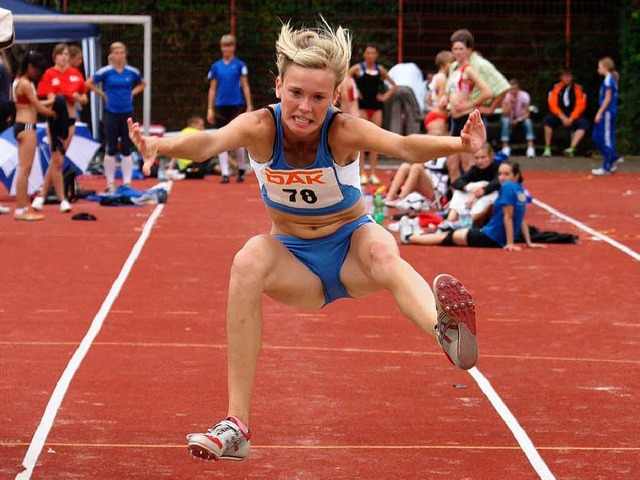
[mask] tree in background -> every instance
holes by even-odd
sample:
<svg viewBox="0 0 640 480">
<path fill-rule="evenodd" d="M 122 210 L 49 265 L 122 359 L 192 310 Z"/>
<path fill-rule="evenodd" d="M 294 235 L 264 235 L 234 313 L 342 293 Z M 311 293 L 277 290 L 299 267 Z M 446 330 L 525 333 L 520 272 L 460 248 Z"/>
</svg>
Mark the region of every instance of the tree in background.
<svg viewBox="0 0 640 480">
<path fill-rule="evenodd" d="M 622 26 L 620 38 L 621 51 L 620 55 L 622 60 L 620 71 L 620 104 L 617 125 L 617 131 L 619 146 L 619 151 L 623 154 L 640 154 L 640 137 L 637 132 L 640 127 L 640 86 L 637 80 L 640 76 L 640 0 L 626 0 L 624 4 Z"/>
</svg>

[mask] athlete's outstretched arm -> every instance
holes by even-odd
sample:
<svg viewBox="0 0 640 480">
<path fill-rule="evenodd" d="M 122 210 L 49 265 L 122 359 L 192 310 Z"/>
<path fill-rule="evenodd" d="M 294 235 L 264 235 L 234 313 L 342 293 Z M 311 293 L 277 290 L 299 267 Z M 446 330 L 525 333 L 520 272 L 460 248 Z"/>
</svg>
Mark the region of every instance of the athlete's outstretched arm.
<svg viewBox="0 0 640 480">
<path fill-rule="evenodd" d="M 249 145 L 253 139 L 252 130 L 252 124 L 256 123 L 253 114 L 247 113 L 239 116 L 226 126 L 212 132 L 202 132 L 190 135 L 181 135 L 170 138 L 162 138 L 143 135 L 141 125 L 130 118 L 127 119 L 128 128 L 130 137 L 143 159 L 143 172 L 149 176 L 151 166 L 158 155 L 181 158 L 187 158 L 196 162 L 202 162 L 222 152 Z"/>
</svg>

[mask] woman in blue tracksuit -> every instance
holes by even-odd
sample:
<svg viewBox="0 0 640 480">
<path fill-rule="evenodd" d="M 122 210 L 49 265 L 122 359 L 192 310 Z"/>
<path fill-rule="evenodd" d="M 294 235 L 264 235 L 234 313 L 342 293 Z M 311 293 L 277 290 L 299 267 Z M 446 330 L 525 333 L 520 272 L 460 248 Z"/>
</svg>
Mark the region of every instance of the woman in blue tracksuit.
<svg viewBox="0 0 640 480">
<path fill-rule="evenodd" d="M 592 174 L 598 176 L 608 175 L 614 172 L 617 168 L 616 164 L 621 162 L 621 158 L 615 151 L 615 140 L 618 92 L 618 73 L 615 69 L 615 64 L 610 57 L 603 57 L 598 64 L 598 73 L 604 77 L 599 92 L 599 108 L 595 116 L 592 137 L 593 142 L 603 155 L 603 162 L 601 167 L 592 170 Z"/>
<path fill-rule="evenodd" d="M 128 135 L 126 119 L 132 115 L 133 109 L 133 97 L 145 90 L 146 83 L 137 69 L 127 64 L 127 48 L 122 42 L 113 42 L 109 50 L 109 65 L 98 70 L 86 83 L 87 87 L 100 95 L 105 103 L 103 120 L 104 126 L 104 138 L 105 146 L 104 169 L 107 185 L 107 191 L 112 194 L 115 189 L 114 183 L 116 166 L 116 152 L 119 138 L 120 142 L 122 179 L 125 186 L 130 186 L 133 172 L 133 160 L 131 154 L 131 143 Z M 96 84 L 102 84 L 102 89 L 98 88 Z"/>
<path fill-rule="evenodd" d="M 493 248 L 502 248 L 508 251 L 517 251 L 521 248 L 515 244 L 515 239 L 521 230 L 526 243 L 529 248 L 545 248 L 545 246 L 531 242 L 529 232 L 525 219 L 526 204 L 529 196 L 522 185 L 522 176 L 518 163 L 506 161 L 500 164 L 498 171 L 498 178 L 501 185 L 498 197 L 493 205 L 493 213 L 488 223 L 480 228 L 475 227 L 459 229 L 447 232 L 439 232 L 427 234 L 422 234 L 414 229 L 418 228 L 409 221 L 407 216 L 401 219 L 399 234 L 401 242 L 406 244 L 480 247 Z"/>
<path fill-rule="evenodd" d="M 378 291 L 388 290 L 403 313 L 428 335 L 437 340 L 452 363 L 463 369 L 474 367 L 478 354 L 474 307 L 468 292 L 457 280 L 446 274 L 435 277 L 433 292 L 426 281 L 401 257 L 394 237 L 367 214 L 361 194 L 358 157 L 360 151 L 375 151 L 416 163 L 463 151 L 477 151 L 487 138 L 479 111 L 472 113 L 460 137 L 413 135 L 401 136 L 385 130 L 364 119 L 341 113 L 333 107 L 339 96 L 341 83 L 347 73 L 351 51 L 351 38 L 346 30 L 322 23 L 317 29 L 293 29 L 285 23 L 276 42 L 278 75 L 275 82 L 275 92 L 281 103 L 240 115 L 227 125 L 214 131 L 170 138 L 143 137 L 139 124 L 129 121 L 130 134 L 145 160 L 143 170 L 148 172 L 156 155 L 205 160 L 221 152 L 245 146 L 256 175 L 264 203 L 272 221 L 271 233 L 251 237 L 234 258 L 230 275 L 227 318 L 228 365 L 228 417 L 206 432 L 188 435 L 188 448 L 193 455 L 207 459 L 243 459 L 249 452 L 251 433 L 247 427 L 262 333 L 262 298 L 265 294 L 279 302 L 299 308 L 316 309 L 341 298 L 366 296 Z"/>
</svg>

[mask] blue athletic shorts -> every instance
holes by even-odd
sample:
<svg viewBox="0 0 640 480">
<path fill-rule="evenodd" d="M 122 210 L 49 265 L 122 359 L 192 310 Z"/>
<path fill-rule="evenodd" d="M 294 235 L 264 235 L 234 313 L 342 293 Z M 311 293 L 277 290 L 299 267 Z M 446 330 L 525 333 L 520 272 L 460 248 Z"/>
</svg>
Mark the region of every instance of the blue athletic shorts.
<svg viewBox="0 0 640 480">
<path fill-rule="evenodd" d="M 326 305 L 340 298 L 351 298 L 340 280 L 340 271 L 349 249 L 352 234 L 362 225 L 374 222 L 369 215 L 365 215 L 345 225 L 333 234 L 325 237 L 308 240 L 289 236 L 275 235 L 294 256 L 321 279 Z"/>
</svg>

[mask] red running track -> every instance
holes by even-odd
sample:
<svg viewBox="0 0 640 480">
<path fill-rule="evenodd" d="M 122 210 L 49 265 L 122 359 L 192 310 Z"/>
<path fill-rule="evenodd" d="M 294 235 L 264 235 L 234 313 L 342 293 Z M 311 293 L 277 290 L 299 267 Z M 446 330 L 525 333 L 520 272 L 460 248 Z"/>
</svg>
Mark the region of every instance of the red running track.
<svg viewBox="0 0 640 480">
<path fill-rule="evenodd" d="M 100 330 L 64 395 L 32 474 L 32 479 L 105 478 L 396 479 L 400 478 L 529 479 L 540 478 L 513 435 L 473 378 L 451 366 L 439 349 L 402 316 L 387 293 L 362 300 L 342 300 L 320 311 L 298 311 L 265 299 L 264 349 L 260 361 L 251 422 L 254 433 L 251 455 L 245 462 L 205 462 L 188 457 L 184 435 L 207 428 L 226 414 L 225 304 L 228 273 L 234 254 L 250 236 L 267 231 L 269 224 L 253 176 L 243 185 L 220 185 L 214 176 L 202 180 L 177 182 Z M 640 439 L 635 412 L 640 386 L 639 263 L 625 253 L 532 205 L 528 212 L 529 222 L 541 228 L 580 234 L 580 244 L 517 252 L 457 248 L 401 246 L 401 253 L 429 280 L 444 270 L 462 278 L 473 293 L 478 307 L 481 355 L 478 367 L 525 431 L 550 473 L 561 479 L 633 478 L 640 469 Z M 47 205 L 45 222 L 25 223 L 0 216 L 0 243 L 3 254 L 0 305 L 0 409 L 0 477 L 15 479 L 56 385 L 100 309 L 155 207 L 106 207 L 83 201 L 73 209 L 96 214 L 98 222 L 74 222 Z M 640 249 L 639 174 L 594 178 L 583 173 L 525 172 L 527 185 L 537 199 L 639 253 Z M 103 182 L 86 178 L 82 186 L 100 188 Z M 151 186 L 149 179 L 136 186 Z"/>
</svg>

